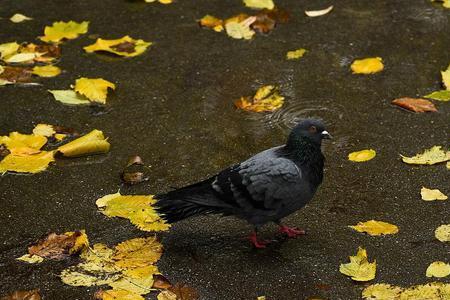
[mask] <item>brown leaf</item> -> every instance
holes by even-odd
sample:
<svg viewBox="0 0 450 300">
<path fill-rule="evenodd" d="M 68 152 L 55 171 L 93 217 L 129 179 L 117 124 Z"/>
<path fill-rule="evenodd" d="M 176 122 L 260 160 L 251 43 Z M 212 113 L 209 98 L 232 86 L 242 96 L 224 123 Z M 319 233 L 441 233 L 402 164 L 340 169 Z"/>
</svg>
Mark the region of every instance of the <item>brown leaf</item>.
<svg viewBox="0 0 450 300">
<path fill-rule="evenodd" d="M 272 19 L 277 23 L 286 23 L 289 21 L 290 17 L 290 16 L 289 12 L 283 9 L 279 8 L 275 8 L 272 10 L 264 9 L 259 12 L 261 13 L 265 13 L 268 17 Z"/>
<path fill-rule="evenodd" d="M 199 298 L 198 292 L 194 289 L 193 288 L 181 283 L 182 284 L 178 283 L 176 284 L 170 288 L 168 290 L 176 294 L 177 298 L 175 299 L 180 300 L 195 300 Z"/>
<path fill-rule="evenodd" d="M 31 81 L 32 73 L 32 72 L 31 68 L 5 66 L 3 71 L 0 75 L 0 79 L 2 79 L 12 83 L 27 83 Z"/>
<path fill-rule="evenodd" d="M 154 280 L 152 288 L 161 289 L 168 289 L 172 287 L 172 285 L 168 279 L 161 274 L 154 274 L 153 276 L 153 280 Z"/>
<path fill-rule="evenodd" d="M 68 235 L 64 234 L 59 235 L 55 233 L 50 233 L 46 238 L 42 239 L 36 244 L 29 247 L 28 251 L 30 255 L 39 255 L 37 256 L 53 259 L 62 259 L 70 255 L 70 250 L 75 246 L 76 238 L 82 235 L 81 231 L 77 231 L 73 234 Z"/>
<path fill-rule="evenodd" d="M 136 155 L 131 157 L 130 157 L 127 163 L 126 167 L 128 167 L 132 165 L 143 165 L 143 161 L 141 157 Z"/>
<path fill-rule="evenodd" d="M 52 126 L 56 133 L 61 134 L 66 134 L 72 136 L 79 136 L 79 132 L 72 128 L 55 125 L 52 125 Z"/>
<path fill-rule="evenodd" d="M 39 300 L 43 299 L 41 297 L 38 289 L 34 289 L 36 290 L 24 291 L 16 291 L 0 298 L 0 300 Z"/>
<path fill-rule="evenodd" d="M 122 52 L 131 53 L 135 52 L 135 43 L 129 42 L 123 42 L 116 45 L 110 47 L 118 52 Z"/>
<path fill-rule="evenodd" d="M 122 175 L 122 179 L 125 183 L 130 184 L 137 184 L 141 182 L 146 181 L 150 178 L 146 177 L 145 177 L 143 172 L 123 172 Z"/>
<path fill-rule="evenodd" d="M 415 98 L 403 97 L 405 98 L 399 98 L 392 101 L 392 103 L 408 110 L 416 112 L 436 112 L 437 110 L 433 103 L 430 101 L 425 99 Z"/>
<path fill-rule="evenodd" d="M 263 13 L 258 13 L 258 15 L 256 15 L 256 20 L 251 26 L 251 28 L 258 32 L 267 33 L 274 29 L 276 23 L 274 19 L 270 18 L 267 14 Z"/>
</svg>

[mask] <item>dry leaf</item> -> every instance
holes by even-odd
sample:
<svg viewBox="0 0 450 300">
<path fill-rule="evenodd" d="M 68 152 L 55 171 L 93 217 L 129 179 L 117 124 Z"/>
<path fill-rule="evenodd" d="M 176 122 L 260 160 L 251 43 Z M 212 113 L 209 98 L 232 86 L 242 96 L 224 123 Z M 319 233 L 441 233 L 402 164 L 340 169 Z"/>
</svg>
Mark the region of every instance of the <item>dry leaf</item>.
<svg viewBox="0 0 450 300">
<path fill-rule="evenodd" d="M 182 284 L 178 283 L 176 284 L 170 288 L 168 290 L 172 292 L 176 295 L 176 299 L 183 300 L 195 300 L 199 298 L 199 296 L 196 290 L 189 286 L 181 283 Z"/>
<path fill-rule="evenodd" d="M 200 18 L 199 22 L 202 27 L 206 27 L 211 28 L 215 31 L 218 32 L 220 32 L 224 30 L 223 24 L 223 20 L 221 19 L 219 19 L 211 15 L 206 15 L 201 19 Z"/>
<path fill-rule="evenodd" d="M 51 233 L 45 238 L 41 240 L 36 244 L 29 247 L 28 251 L 30 255 L 37 255 L 44 258 L 55 259 L 59 260 L 67 257 L 71 255 L 79 253 L 88 247 L 87 237 L 84 231 L 68 232 L 64 234 L 59 235 L 55 233 Z"/>
<path fill-rule="evenodd" d="M 31 264 L 32 263 L 41 263 L 44 259 L 41 257 L 37 255 L 34 255 L 26 254 L 22 256 L 15 259 L 18 260 L 23 261 Z"/>
<path fill-rule="evenodd" d="M 151 195 L 146 196 L 144 195 L 135 195 L 123 196 L 118 193 L 114 194 L 110 194 L 98 199 L 96 203 L 102 213 L 110 217 L 120 217 L 129 219 L 131 223 L 135 225 L 140 229 L 144 231 L 164 231 L 169 229 L 170 225 L 165 222 L 156 212 L 152 206 L 156 202 Z"/>
<path fill-rule="evenodd" d="M 291 51 L 288 51 L 286 54 L 286 58 L 289 60 L 298 59 L 304 56 L 304 55 L 307 51 L 306 49 L 300 48 L 299 49 Z"/>
<path fill-rule="evenodd" d="M 0 81 L 4 81 L 4 84 L 0 83 L 0 85 L 18 83 L 28 83 L 31 81 L 32 73 L 31 69 L 22 67 L 17 67 L 5 66 L 4 68 L 3 66 L 3 71 L 0 75 Z"/>
<path fill-rule="evenodd" d="M 16 23 L 20 23 L 27 20 L 31 20 L 34 18 L 31 18 L 19 13 L 17 13 L 13 15 L 10 19 L 11 22 Z"/>
<path fill-rule="evenodd" d="M 46 66 L 36 66 L 32 69 L 32 73 L 41 77 L 54 77 L 60 74 L 61 73 L 61 69 L 56 66 L 50 65 Z"/>
<path fill-rule="evenodd" d="M 255 9 L 268 9 L 270 10 L 274 8 L 275 6 L 273 2 L 273 0 L 243 0 L 245 5 L 248 7 Z"/>
<path fill-rule="evenodd" d="M 284 103 L 284 96 L 279 95 L 278 91 L 276 87 L 272 85 L 267 85 L 259 88 L 253 98 L 249 97 L 242 97 L 235 102 L 236 107 L 244 110 L 258 112 L 262 112 L 273 111 L 281 108 Z"/>
<path fill-rule="evenodd" d="M 115 84 L 101 78 L 93 79 L 85 78 L 81 78 L 76 80 L 74 90 L 80 94 L 86 96 L 90 100 L 94 102 L 98 102 L 104 104 L 106 103 L 106 99 L 108 91 L 108 88 L 115 89 Z"/>
<path fill-rule="evenodd" d="M 110 148 L 110 144 L 105 138 L 102 131 L 95 129 L 89 133 L 64 145 L 60 146 L 57 150 L 61 153 L 66 157 L 75 157 L 85 155 L 97 154 L 102 153 L 107 153 Z"/>
<path fill-rule="evenodd" d="M 445 224 L 447 225 L 442 225 L 438 227 L 435 231 L 435 236 L 439 241 L 444 242 L 449 242 L 450 240 L 450 224 Z"/>
<path fill-rule="evenodd" d="M 51 93 L 52 93 L 55 99 L 56 100 L 65 104 L 72 105 L 82 105 L 91 104 L 91 101 L 85 97 L 79 94 L 72 90 L 47 90 Z"/>
<path fill-rule="evenodd" d="M 172 285 L 168 279 L 162 275 L 160 274 L 153 274 L 153 284 L 152 288 L 159 289 L 167 289 L 171 287 Z"/>
<path fill-rule="evenodd" d="M 422 200 L 428 201 L 441 200 L 447 200 L 448 198 L 447 196 L 437 189 L 430 189 L 423 187 L 422 186 L 421 193 Z"/>
<path fill-rule="evenodd" d="M 450 90 L 445 90 L 441 91 L 436 91 L 424 96 L 425 98 L 429 98 L 434 100 L 443 101 L 449 101 L 450 99 Z"/>
<path fill-rule="evenodd" d="M 306 15 L 310 17 L 316 17 L 324 15 L 330 13 L 333 8 L 333 6 L 329 6 L 328 8 L 320 10 L 306 11 L 305 12 Z"/>
<path fill-rule="evenodd" d="M 103 51 L 112 53 L 121 56 L 131 57 L 139 55 L 143 53 L 153 43 L 138 39 L 140 40 L 135 40 L 129 36 L 125 36 L 121 38 L 113 40 L 106 40 L 98 38 L 94 44 L 84 47 L 84 50 L 89 53 L 97 51 Z"/>
<path fill-rule="evenodd" d="M 373 220 L 369 220 L 371 221 L 361 222 L 357 223 L 359 224 L 352 226 L 348 226 L 351 228 L 359 232 L 365 232 L 372 236 L 376 236 L 390 234 L 396 234 L 398 231 L 398 227 L 395 225 L 385 222 Z"/>
<path fill-rule="evenodd" d="M 405 98 L 399 98 L 392 101 L 392 103 L 396 105 L 411 111 L 418 112 L 436 112 L 437 110 L 433 103 L 428 100 L 424 99 L 416 98 L 403 97 Z"/>
<path fill-rule="evenodd" d="M 250 30 L 250 25 L 256 21 L 256 17 L 250 17 L 240 22 L 232 21 L 227 21 L 225 24 L 225 28 L 227 35 L 235 39 L 244 39 L 248 40 L 252 38 L 255 33 L 256 32 L 251 29 Z"/>
<path fill-rule="evenodd" d="M 89 22 L 85 21 L 78 23 L 73 21 L 65 22 L 61 21 L 59 22 L 55 22 L 50 26 L 46 26 L 44 30 L 44 36 L 39 38 L 43 41 L 48 42 L 59 42 L 64 39 L 73 39 L 77 38 L 81 34 L 87 33 L 88 29 Z"/>
<path fill-rule="evenodd" d="M 100 290 L 95 293 L 95 299 L 104 300 L 145 300 L 141 295 L 125 290 L 119 290 L 113 289 L 111 290 Z"/>
<path fill-rule="evenodd" d="M 431 165 L 443 162 L 449 161 L 450 159 L 450 151 L 446 151 L 442 150 L 442 146 L 434 146 L 431 148 L 426 150 L 422 153 L 416 155 L 412 157 L 406 157 L 402 155 L 401 155 L 403 163 L 404 162 L 410 164 L 426 164 Z"/>
<path fill-rule="evenodd" d="M 398 299 L 399 296 L 403 289 L 399 287 L 387 284 L 376 284 L 368 286 L 364 289 L 362 293 L 362 297 L 365 299 L 378 300 L 394 300 Z"/>
<path fill-rule="evenodd" d="M 441 261 L 437 261 L 430 264 L 426 271 L 426 276 L 429 277 L 436 277 L 441 278 L 450 275 L 450 265 Z"/>
<path fill-rule="evenodd" d="M 379 72 L 383 70 L 384 66 L 382 62 L 382 58 L 378 57 L 374 57 L 376 58 L 367 58 L 359 60 L 356 60 L 352 63 L 351 68 L 354 74 L 370 74 Z"/>
<path fill-rule="evenodd" d="M 360 247 L 359 248 L 356 256 L 350 256 L 350 263 L 345 264 L 341 264 L 339 271 L 343 274 L 349 276 L 356 281 L 369 281 L 375 278 L 376 268 L 376 261 L 370 263 L 368 260 L 366 250 Z"/>
<path fill-rule="evenodd" d="M 269 16 L 268 14 L 269 10 L 261 10 L 256 16 L 256 20 L 251 25 L 251 29 L 255 30 L 255 31 L 263 33 L 267 33 L 273 30 L 276 24 L 276 21 L 270 17 Z"/>
<path fill-rule="evenodd" d="M 24 291 L 16 291 L 5 296 L 0 297 L 0 300 L 40 300 L 42 299 L 40 295 L 39 289 L 34 289 L 36 290 Z"/>
<path fill-rule="evenodd" d="M 350 153 L 347 158 L 351 161 L 358 162 L 364 162 L 373 159 L 376 155 L 376 154 L 375 150 L 371 149 L 364 149 L 366 150 L 362 150 Z"/>
</svg>

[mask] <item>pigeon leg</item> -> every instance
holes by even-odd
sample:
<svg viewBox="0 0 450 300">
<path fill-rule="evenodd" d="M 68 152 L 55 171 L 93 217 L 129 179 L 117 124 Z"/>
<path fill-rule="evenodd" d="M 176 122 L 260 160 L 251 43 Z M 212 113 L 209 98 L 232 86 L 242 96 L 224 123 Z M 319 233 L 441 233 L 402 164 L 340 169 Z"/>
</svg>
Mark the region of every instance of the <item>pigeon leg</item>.
<svg viewBox="0 0 450 300">
<path fill-rule="evenodd" d="M 294 238 L 300 235 L 304 235 L 306 231 L 295 227 L 290 227 L 283 225 L 279 222 L 276 223 L 279 225 L 279 232 L 286 234 L 289 238 Z"/>
<path fill-rule="evenodd" d="M 257 235 L 257 229 L 256 226 L 254 230 L 251 234 L 248 239 L 249 239 L 255 248 L 260 249 L 266 248 L 266 245 L 270 243 L 269 241 L 262 240 L 258 240 Z"/>
</svg>

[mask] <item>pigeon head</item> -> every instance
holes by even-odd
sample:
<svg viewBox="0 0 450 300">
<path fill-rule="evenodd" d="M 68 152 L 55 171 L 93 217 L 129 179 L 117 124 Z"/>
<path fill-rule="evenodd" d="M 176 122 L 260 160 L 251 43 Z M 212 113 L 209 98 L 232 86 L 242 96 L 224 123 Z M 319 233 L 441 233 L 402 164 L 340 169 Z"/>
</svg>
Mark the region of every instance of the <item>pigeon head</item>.
<svg viewBox="0 0 450 300">
<path fill-rule="evenodd" d="M 315 144 L 321 145 L 322 139 L 331 139 L 331 135 L 326 131 L 325 126 L 322 121 L 315 119 L 306 119 L 297 124 L 292 130 L 289 136 L 288 143 L 293 143 L 305 141 L 311 142 Z"/>
</svg>

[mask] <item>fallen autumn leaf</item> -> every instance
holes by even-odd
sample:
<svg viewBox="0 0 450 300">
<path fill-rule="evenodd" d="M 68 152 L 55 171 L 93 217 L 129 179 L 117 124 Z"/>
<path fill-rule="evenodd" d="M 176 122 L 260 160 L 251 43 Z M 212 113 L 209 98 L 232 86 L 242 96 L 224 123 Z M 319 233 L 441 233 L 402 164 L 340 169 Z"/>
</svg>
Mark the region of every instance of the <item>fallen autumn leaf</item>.
<svg viewBox="0 0 450 300">
<path fill-rule="evenodd" d="M 403 97 L 405 98 L 399 98 L 392 101 L 392 104 L 394 104 L 401 107 L 414 112 L 436 112 L 437 110 L 433 103 L 430 101 L 425 99 L 415 98 Z"/>
<path fill-rule="evenodd" d="M 341 264 L 339 270 L 341 273 L 350 277 L 356 281 L 369 281 L 375 278 L 376 270 L 376 263 L 375 259 L 371 264 L 368 260 L 366 250 L 360 247 L 359 246 L 358 251 L 356 256 L 350 256 L 350 263 L 345 264 Z"/>
</svg>

